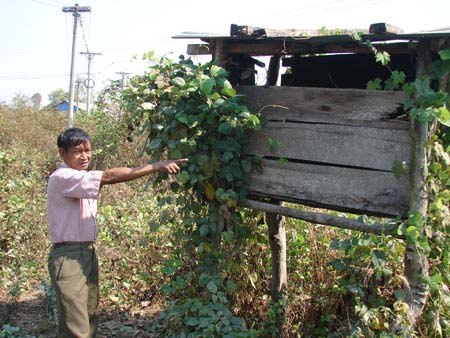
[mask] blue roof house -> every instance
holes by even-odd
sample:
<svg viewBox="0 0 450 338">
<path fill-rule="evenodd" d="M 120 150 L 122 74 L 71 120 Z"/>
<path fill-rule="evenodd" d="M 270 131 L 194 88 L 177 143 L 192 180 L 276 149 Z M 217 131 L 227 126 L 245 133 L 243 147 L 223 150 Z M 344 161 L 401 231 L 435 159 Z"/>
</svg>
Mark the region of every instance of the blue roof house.
<svg viewBox="0 0 450 338">
<path fill-rule="evenodd" d="M 60 111 L 64 112 L 68 112 L 69 110 L 69 102 L 65 101 L 63 101 L 58 104 L 57 105 L 57 109 Z M 75 112 L 79 109 L 78 108 L 75 104 L 73 107 L 73 111 Z"/>
</svg>

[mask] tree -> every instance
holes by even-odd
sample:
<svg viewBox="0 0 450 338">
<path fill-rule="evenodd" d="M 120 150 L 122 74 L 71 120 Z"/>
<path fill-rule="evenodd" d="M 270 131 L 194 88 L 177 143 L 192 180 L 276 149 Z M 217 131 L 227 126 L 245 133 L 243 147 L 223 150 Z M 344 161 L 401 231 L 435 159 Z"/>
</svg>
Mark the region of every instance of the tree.
<svg viewBox="0 0 450 338">
<path fill-rule="evenodd" d="M 69 93 L 63 89 L 61 88 L 59 88 L 49 93 L 48 97 L 50 102 L 49 105 L 54 105 L 59 103 L 63 101 L 68 101 L 69 97 Z"/>
<path fill-rule="evenodd" d="M 11 98 L 12 108 L 19 109 L 26 108 L 31 106 L 31 102 L 30 97 L 21 92 L 18 92 Z"/>
<path fill-rule="evenodd" d="M 31 102 L 33 106 L 35 109 L 39 109 L 42 101 L 42 97 L 40 93 L 34 93 L 31 98 Z"/>
</svg>

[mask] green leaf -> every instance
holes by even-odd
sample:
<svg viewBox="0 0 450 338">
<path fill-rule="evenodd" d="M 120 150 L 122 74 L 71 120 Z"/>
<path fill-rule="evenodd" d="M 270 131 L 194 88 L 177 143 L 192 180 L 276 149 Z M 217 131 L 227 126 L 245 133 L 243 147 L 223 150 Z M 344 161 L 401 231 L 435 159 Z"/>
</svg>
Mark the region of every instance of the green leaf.
<svg viewBox="0 0 450 338">
<path fill-rule="evenodd" d="M 260 125 L 260 119 L 255 115 L 250 113 L 249 118 L 246 124 L 247 127 L 254 128 Z"/>
<path fill-rule="evenodd" d="M 395 290 L 394 293 L 395 299 L 398 300 L 402 300 L 406 298 L 407 294 L 407 292 L 403 290 Z"/>
<path fill-rule="evenodd" d="M 418 230 L 415 226 L 411 226 L 407 227 L 405 234 L 406 239 L 411 243 L 416 243 L 420 236 L 420 234 Z"/>
<path fill-rule="evenodd" d="M 176 77 L 171 80 L 172 84 L 174 84 L 176 86 L 180 87 L 184 87 L 186 83 L 184 79 L 180 77 Z"/>
<path fill-rule="evenodd" d="M 206 224 L 202 224 L 199 229 L 200 234 L 203 238 L 204 237 L 209 233 L 209 226 L 207 222 Z"/>
<path fill-rule="evenodd" d="M 383 81 L 379 78 L 377 78 L 373 80 L 367 82 L 367 90 L 380 90 L 381 88 L 381 81 Z"/>
<path fill-rule="evenodd" d="M 390 62 L 390 54 L 384 51 L 382 52 L 377 52 L 375 56 L 376 61 L 381 63 L 384 67 L 385 66 Z"/>
<path fill-rule="evenodd" d="M 231 124 L 227 122 L 224 122 L 220 124 L 218 128 L 218 132 L 222 134 L 228 134 L 230 133 L 232 128 Z"/>
<path fill-rule="evenodd" d="M 186 113 L 181 113 L 175 118 L 180 122 L 186 124 L 188 124 L 188 117 Z"/>
<path fill-rule="evenodd" d="M 431 276 L 430 281 L 430 283 L 435 284 L 439 284 L 443 282 L 442 276 L 440 272 L 439 271 L 435 273 Z"/>
<path fill-rule="evenodd" d="M 444 49 L 446 50 L 442 50 L 438 52 L 442 60 L 450 60 L 450 49 Z"/>
<path fill-rule="evenodd" d="M 232 182 L 233 181 L 233 177 L 232 168 L 229 166 L 225 166 L 221 171 L 221 173 L 225 178 L 228 182 Z"/>
<path fill-rule="evenodd" d="M 419 228 L 424 224 L 424 220 L 420 213 L 417 211 L 413 211 L 415 212 L 411 212 L 408 218 L 408 225 L 417 226 L 415 227 Z"/>
<path fill-rule="evenodd" d="M 220 67 L 216 65 L 212 65 L 210 71 L 212 76 L 215 77 L 225 76 L 226 74 L 226 70 L 221 67 Z"/>
<path fill-rule="evenodd" d="M 176 176 L 178 181 L 184 184 L 188 182 L 190 178 L 190 176 L 188 172 L 187 171 L 183 171 L 181 172 Z"/>
<path fill-rule="evenodd" d="M 252 168 L 251 163 L 249 160 L 243 160 L 241 163 L 243 169 L 245 173 L 250 173 Z"/>
<path fill-rule="evenodd" d="M 180 186 L 177 182 L 173 182 L 169 185 L 171 186 L 171 190 L 175 193 L 179 192 Z"/>
<path fill-rule="evenodd" d="M 437 116 L 437 117 L 440 123 L 448 127 L 450 127 L 450 114 L 449 110 L 445 107 L 441 107 L 438 109 Z"/>
<path fill-rule="evenodd" d="M 199 324 L 199 320 L 196 318 L 190 318 L 186 320 L 185 323 L 186 325 L 191 326 L 197 326 Z"/>
<path fill-rule="evenodd" d="M 225 102 L 225 100 L 221 98 L 220 98 L 216 100 L 215 100 L 213 104 L 216 107 L 222 106 Z"/>
<path fill-rule="evenodd" d="M 215 283 L 211 280 L 207 285 L 207 289 L 212 293 L 214 294 L 217 293 L 218 289 Z"/>
<path fill-rule="evenodd" d="M 171 149 L 169 152 L 169 159 L 180 159 L 182 156 L 182 154 L 180 150 L 178 149 Z"/>
<path fill-rule="evenodd" d="M 224 154 L 223 153 L 221 158 L 223 160 L 221 161 L 228 162 L 232 159 L 233 159 L 234 156 L 232 152 L 228 151 L 227 150 Z"/>
<path fill-rule="evenodd" d="M 225 196 L 224 198 L 225 190 L 222 188 L 218 188 L 216 191 L 215 196 L 217 200 L 221 201 L 225 199 L 227 197 Z"/>
<path fill-rule="evenodd" d="M 203 81 L 201 85 L 201 90 L 204 95 L 208 96 L 212 94 L 213 88 L 215 84 L 215 81 L 212 79 L 208 79 L 204 81 Z"/>
<path fill-rule="evenodd" d="M 333 261 L 332 260 L 332 265 L 336 271 L 340 272 L 340 271 L 344 270 L 346 266 L 342 260 L 338 259 L 337 259 Z"/>
<path fill-rule="evenodd" d="M 232 88 L 225 88 L 221 91 L 223 95 L 230 97 L 234 97 L 236 95 L 236 91 Z"/>
<path fill-rule="evenodd" d="M 231 90 L 232 86 L 231 83 L 227 80 L 225 78 L 222 83 L 222 87 L 225 88 L 230 88 Z"/>
<path fill-rule="evenodd" d="M 153 150 L 154 149 L 158 148 L 160 145 L 162 140 L 159 138 L 156 138 L 152 139 L 152 140 L 148 146 L 149 148 Z"/>
<path fill-rule="evenodd" d="M 414 95 L 416 88 L 413 84 L 409 83 L 405 83 L 402 88 L 405 93 L 409 96 L 410 96 Z"/>
</svg>

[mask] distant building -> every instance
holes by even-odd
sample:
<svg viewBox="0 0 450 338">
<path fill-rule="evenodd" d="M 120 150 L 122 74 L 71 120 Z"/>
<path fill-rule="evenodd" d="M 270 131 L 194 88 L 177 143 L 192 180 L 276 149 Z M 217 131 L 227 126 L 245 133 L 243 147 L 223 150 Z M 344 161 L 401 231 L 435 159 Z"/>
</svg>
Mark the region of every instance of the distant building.
<svg viewBox="0 0 450 338">
<path fill-rule="evenodd" d="M 67 112 L 69 111 L 69 102 L 65 101 L 63 101 L 59 103 L 52 106 L 52 108 L 54 108 L 58 110 L 58 111 Z M 75 104 L 73 107 L 73 112 L 75 112 L 79 109 L 78 108 Z"/>
</svg>

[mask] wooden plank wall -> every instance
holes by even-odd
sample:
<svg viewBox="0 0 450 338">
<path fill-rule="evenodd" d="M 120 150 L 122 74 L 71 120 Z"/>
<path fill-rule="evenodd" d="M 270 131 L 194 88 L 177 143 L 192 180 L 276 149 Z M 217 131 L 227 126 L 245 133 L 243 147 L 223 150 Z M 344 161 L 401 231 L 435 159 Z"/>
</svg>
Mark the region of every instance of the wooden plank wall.
<svg viewBox="0 0 450 338">
<path fill-rule="evenodd" d="M 406 216 L 408 209 L 408 175 L 396 178 L 392 171 L 394 161 L 405 162 L 409 167 L 410 149 L 409 122 L 390 119 L 389 114 L 396 111 L 403 99 L 403 93 L 397 92 L 320 88 L 241 86 L 238 93 L 245 95 L 244 103 L 253 111 L 261 111 L 265 123 L 262 129 L 251 135 L 250 143 L 244 150 L 246 155 L 263 157 L 263 171 L 252 176 L 249 188 L 251 195 L 344 211 L 371 215 L 390 216 Z"/>
</svg>

